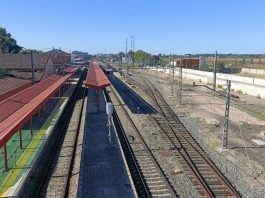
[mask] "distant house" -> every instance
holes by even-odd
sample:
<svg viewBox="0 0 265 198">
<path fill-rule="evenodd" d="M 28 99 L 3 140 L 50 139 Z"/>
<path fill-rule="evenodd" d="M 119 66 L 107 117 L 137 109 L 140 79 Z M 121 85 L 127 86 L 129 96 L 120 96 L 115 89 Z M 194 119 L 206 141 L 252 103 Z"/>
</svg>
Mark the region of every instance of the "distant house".
<svg viewBox="0 0 265 198">
<path fill-rule="evenodd" d="M 66 68 L 64 67 L 70 66 L 71 62 L 71 54 L 65 52 L 59 49 L 54 49 L 52 50 L 47 52 L 47 53 L 51 59 L 51 63 L 53 66 L 53 73 L 58 73 L 64 70 Z M 49 72 L 51 72 L 50 70 Z"/>
<path fill-rule="evenodd" d="M 87 60 L 91 58 L 93 56 L 90 55 L 86 52 L 77 51 L 73 51 L 72 54 L 72 61 L 74 59 L 75 61 L 75 58 L 82 58 L 83 60 Z"/>
<path fill-rule="evenodd" d="M 206 59 L 205 57 L 201 57 L 201 56 L 197 58 L 189 58 L 185 57 L 183 58 L 179 58 L 175 60 L 174 60 L 172 64 L 175 66 L 185 68 L 198 69 L 199 71 L 202 67 L 202 66 L 207 64 Z"/>
<path fill-rule="evenodd" d="M 51 51 L 39 54 L 33 54 L 34 71 L 42 74 L 41 79 L 45 78 L 53 74 L 55 74 L 61 72 L 66 66 L 71 64 L 71 54 L 69 54 L 60 50 L 53 49 Z M 0 52 L 0 69 L 4 69 L 9 71 L 10 72 L 31 72 L 32 68 L 31 63 L 31 55 L 29 54 L 1 54 Z"/>
<path fill-rule="evenodd" d="M 55 49 L 52 50 L 47 52 L 51 58 L 53 64 L 56 65 L 70 65 L 71 63 L 71 54 L 69 53 L 67 53 L 61 50 Z"/>
<path fill-rule="evenodd" d="M 0 69 L 7 71 L 7 74 L 0 78 L 0 101 L 5 99 L 10 96 L 28 87 L 32 84 L 32 77 L 31 54 L 0 54 Z M 35 82 L 37 82 L 48 77 L 50 75 L 62 72 L 65 67 L 71 63 L 71 55 L 60 50 L 53 50 L 48 52 L 39 54 L 33 54 L 34 72 Z"/>
</svg>

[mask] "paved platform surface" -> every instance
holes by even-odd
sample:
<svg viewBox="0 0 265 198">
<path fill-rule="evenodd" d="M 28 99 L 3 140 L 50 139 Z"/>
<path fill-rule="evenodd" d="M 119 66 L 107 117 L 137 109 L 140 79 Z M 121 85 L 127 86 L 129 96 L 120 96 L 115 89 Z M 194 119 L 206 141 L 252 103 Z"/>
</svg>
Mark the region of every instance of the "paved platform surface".
<svg viewBox="0 0 265 198">
<path fill-rule="evenodd" d="M 113 130 L 112 131 L 112 143 L 109 145 L 108 137 L 107 116 L 105 110 L 105 103 L 102 91 L 99 92 L 99 113 L 97 110 L 96 103 L 95 90 L 91 88 L 88 91 L 88 99 L 84 142 L 82 154 L 82 161 L 79 182 L 78 197 L 126 197 L 134 197 L 134 195 L 122 156 L 120 151 L 118 142 Z"/>
</svg>

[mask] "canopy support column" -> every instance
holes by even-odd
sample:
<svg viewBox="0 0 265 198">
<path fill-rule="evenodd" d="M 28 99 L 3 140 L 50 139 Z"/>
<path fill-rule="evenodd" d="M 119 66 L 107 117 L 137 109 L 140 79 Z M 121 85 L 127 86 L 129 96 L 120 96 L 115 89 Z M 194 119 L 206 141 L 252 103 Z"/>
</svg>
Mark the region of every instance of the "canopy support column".
<svg viewBox="0 0 265 198">
<path fill-rule="evenodd" d="M 40 120 L 41 114 L 41 110 L 39 110 L 38 113 L 38 123 L 40 126 Z"/>
<path fill-rule="evenodd" d="M 8 168 L 8 164 L 7 157 L 7 153 L 6 144 L 4 144 L 4 155 L 5 167 L 6 171 Z"/>
<path fill-rule="evenodd" d="M 20 143 L 20 149 L 22 149 L 22 145 L 23 147 L 22 142 L 22 129 L 20 127 L 19 131 Z"/>
<path fill-rule="evenodd" d="M 43 107 L 44 112 L 46 112 L 46 102 L 45 104 L 44 102 Z"/>
<path fill-rule="evenodd" d="M 31 135 L 33 135 L 33 129 L 32 118 L 31 116 L 30 123 L 30 127 Z"/>
</svg>

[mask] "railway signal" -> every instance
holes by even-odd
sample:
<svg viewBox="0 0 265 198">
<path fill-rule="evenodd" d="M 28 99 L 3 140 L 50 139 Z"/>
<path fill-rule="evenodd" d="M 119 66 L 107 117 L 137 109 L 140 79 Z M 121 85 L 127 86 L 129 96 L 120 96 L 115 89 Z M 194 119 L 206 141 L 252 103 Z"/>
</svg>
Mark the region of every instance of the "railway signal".
<svg viewBox="0 0 265 198">
<path fill-rule="evenodd" d="M 213 72 L 213 90 L 216 91 L 216 71 L 217 57 L 217 50 L 215 53 L 214 65 Z"/>
</svg>

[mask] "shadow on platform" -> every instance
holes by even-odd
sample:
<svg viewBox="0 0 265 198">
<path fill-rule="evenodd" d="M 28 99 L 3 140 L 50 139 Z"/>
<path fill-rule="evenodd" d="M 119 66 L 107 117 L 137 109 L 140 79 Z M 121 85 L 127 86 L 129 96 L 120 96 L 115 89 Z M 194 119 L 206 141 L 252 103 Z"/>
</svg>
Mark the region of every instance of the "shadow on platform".
<svg viewBox="0 0 265 198">
<path fill-rule="evenodd" d="M 125 103 L 128 107 L 132 113 L 137 114 L 154 114 L 158 112 L 148 103 L 132 89 L 129 87 L 123 82 L 118 78 L 112 75 L 108 75 L 108 77 L 112 84 L 118 92 Z"/>
</svg>

